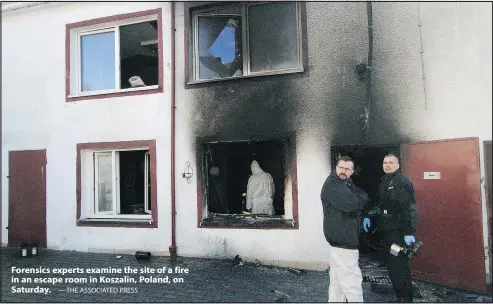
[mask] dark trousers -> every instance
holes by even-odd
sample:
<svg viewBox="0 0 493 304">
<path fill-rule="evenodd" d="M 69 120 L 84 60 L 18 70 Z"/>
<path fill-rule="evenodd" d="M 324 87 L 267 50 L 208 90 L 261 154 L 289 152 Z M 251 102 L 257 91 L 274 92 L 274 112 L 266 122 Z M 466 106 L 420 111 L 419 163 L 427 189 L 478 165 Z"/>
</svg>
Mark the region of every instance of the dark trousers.
<svg viewBox="0 0 493 304">
<path fill-rule="evenodd" d="M 387 251 L 387 266 L 390 278 L 398 301 L 401 302 L 413 302 L 412 284 L 411 273 L 409 263 L 409 259 L 405 256 L 401 255 L 395 256 L 389 253 L 391 244 L 396 244 L 402 247 L 405 245 L 404 240 L 404 234 L 397 230 L 390 230 L 385 232 L 384 237 L 389 249 Z"/>
</svg>

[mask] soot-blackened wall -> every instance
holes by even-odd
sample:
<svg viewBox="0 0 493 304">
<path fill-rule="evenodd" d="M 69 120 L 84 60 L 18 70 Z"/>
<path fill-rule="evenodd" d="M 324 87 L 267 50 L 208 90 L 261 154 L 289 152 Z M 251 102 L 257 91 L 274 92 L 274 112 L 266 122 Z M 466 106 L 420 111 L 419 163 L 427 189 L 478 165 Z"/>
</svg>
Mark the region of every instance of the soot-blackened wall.
<svg viewBox="0 0 493 304">
<path fill-rule="evenodd" d="M 297 137 L 313 134 L 330 138 L 330 142 L 345 143 L 355 143 L 361 140 L 359 118 L 366 103 L 366 86 L 364 80 L 359 79 L 356 69 L 356 65 L 367 60 L 368 50 L 368 37 L 366 3 L 305 3 L 304 7 L 303 22 L 303 40 L 304 72 L 294 74 L 238 79 L 195 85 L 185 85 L 184 97 L 177 105 L 181 102 L 189 110 L 188 119 L 194 138 L 216 138 L 220 140 L 276 138 L 295 133 Z M 185 7 L 184 14 L 189 14 Z"/>
</svg>

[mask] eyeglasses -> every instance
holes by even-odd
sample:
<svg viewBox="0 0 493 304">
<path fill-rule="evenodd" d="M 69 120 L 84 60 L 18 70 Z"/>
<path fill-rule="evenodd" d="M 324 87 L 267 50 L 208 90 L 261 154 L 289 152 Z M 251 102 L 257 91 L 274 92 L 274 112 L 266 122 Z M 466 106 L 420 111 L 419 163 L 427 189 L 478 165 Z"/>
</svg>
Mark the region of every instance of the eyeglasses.
<svg viewBox="0 0 493 304">
<path fill-rule="evenodd" d="M 336 167 L 339 168 L 341 170 L 343 170 L 347 172 L 354 170 L 350 168 L 346 168 L 339 166 Z"/>
</svg>

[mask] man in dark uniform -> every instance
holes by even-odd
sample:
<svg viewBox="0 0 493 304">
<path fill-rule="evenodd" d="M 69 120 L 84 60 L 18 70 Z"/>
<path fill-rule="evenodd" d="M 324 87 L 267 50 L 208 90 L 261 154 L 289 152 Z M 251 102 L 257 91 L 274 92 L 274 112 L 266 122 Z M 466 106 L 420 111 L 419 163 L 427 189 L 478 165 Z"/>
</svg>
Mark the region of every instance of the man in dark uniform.
<svg viewBox="0 0 493 304">
<path fill-rule="evenodd" d="M 384 240 L 389 248 L 387 260 L 387 265 L 391 281 L 397 297 L 397 301 L 402 302 L 413 302 L 411 273 L 409 265 L 409 260 L 406 256 L 400 255 L 396 256 L 390 253 L 390 245 L 396 244 L 402 247 L 409 245 L 415 241 L 414 234 L 416 230 L 417 216 L 416 201 L 412 182 L 405 176 L 398 172 L 399 166 L 399 159 L 394 154 L 390 154 L 384 157 L 383 165 L 383 169 L 386 174 L 382 177 L 378 192 L 376 203 L 380 213 L 377 217 L 376 222 L 376 228 L 383 232 Z M 366 232 L 371 225 L 369 218 L 365 218 L 363 224 L 364 229 Z"/>
</svg>

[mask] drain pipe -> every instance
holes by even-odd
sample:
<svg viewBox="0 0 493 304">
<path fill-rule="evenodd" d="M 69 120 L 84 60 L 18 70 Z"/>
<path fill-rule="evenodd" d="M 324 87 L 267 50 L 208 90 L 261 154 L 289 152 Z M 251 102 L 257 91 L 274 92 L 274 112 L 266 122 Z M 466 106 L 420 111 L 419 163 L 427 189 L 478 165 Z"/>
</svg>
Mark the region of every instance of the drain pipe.
<svg viewBox="0 0 493 304">
<path fill-rule="evenodd" d="M 170 1 L 171 13 L 171 68 L 170 66 L 171 72 L 171 245 L 169 248 L 171 262 L 175 262 L 177 257 L 176 236 L 176 215 L 175 192 L 175 107 L 176 94 L 175 89 L 175 34 L 176 30 L 175 25 L 175 3 Z"/>
<path fill-rule="evenodd" d="M 370 131 L 370 119 L 372 99 L 372 94 L 371 90 L 372 86 L 371 77 L 373 45 L 373 24 L 372 9 L 372 5 L 371 1 L 367 1 L 367 6 L 368 31 L 369 42 L 369 46 L 367 68 L 367 76 L 366 74 L 367 80 L 367 104 L 365 107 L 365 112 L 361 116 L 364 121 L 364 127 L 363 127 L 365 139 L 368 139 Z"/>
</svg>

